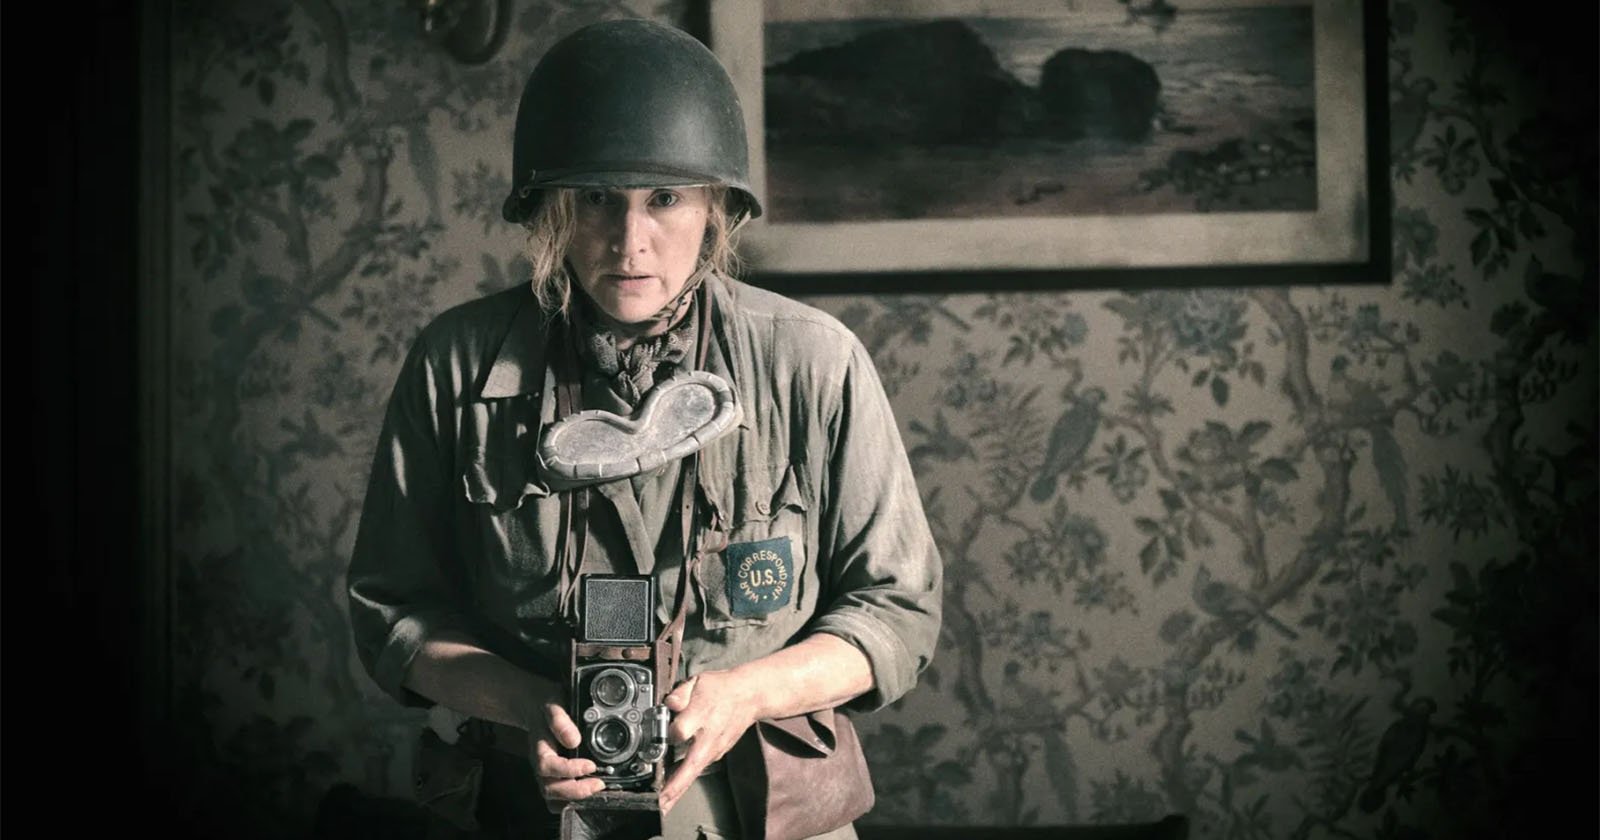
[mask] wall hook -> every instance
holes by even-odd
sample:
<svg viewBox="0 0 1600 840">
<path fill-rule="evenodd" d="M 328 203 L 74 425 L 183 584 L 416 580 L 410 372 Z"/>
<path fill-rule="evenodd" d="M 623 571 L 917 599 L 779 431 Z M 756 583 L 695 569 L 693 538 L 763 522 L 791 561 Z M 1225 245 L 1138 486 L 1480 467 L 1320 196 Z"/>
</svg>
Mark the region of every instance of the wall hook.
<svg viewBox="0 0 1600 840">
<path fill-rule="evenodd" d="M 511 13 L 511 0 L 424 0 L 421 21 L 423 36 L 441 46 L 457 60 L 467 64 L 482 64 L 496 53 L 505 39 Z"/>
</svg>

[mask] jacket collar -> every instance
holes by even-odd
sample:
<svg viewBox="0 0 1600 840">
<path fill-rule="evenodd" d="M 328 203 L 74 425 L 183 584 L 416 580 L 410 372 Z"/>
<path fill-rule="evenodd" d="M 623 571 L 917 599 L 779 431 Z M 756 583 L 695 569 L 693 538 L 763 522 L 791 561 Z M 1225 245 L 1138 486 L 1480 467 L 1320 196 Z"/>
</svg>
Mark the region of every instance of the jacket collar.
<svg viewBox="0 0 1600 840">
<path fill-rule="evenodd" d="M 545 350 L 552 316 L 543 311 L 530 289 L 523 295 L 479 394 L 479 399 L 496 399 L 543 392 L 545 385 Z M 728 313 L 733 303 L 727 287 L 720 276 L 713 274 L 705 279 L 713 320 L 711 332 L 712 345 L 707 352 L 707 369 L 722 377 L 737 389 L 734 374 L 737 352 L 733 345 Z"/>
<path fill-rule="evenodd" d="M 544 386 L 544 353 L 549 324 L 549 319 L 530 289 L 522 297 L 479 394 L 480 399 L 504 398 L 520 395 L 541 393 Z"/>
</svg>

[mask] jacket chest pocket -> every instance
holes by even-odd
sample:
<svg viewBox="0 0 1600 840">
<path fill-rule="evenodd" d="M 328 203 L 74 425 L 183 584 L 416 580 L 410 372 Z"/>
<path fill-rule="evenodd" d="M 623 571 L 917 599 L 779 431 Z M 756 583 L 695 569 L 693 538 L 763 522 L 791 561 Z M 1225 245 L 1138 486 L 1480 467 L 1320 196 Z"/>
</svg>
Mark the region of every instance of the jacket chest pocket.
<svg viewBox="0 0 1600 840">
<path fill-rule="evenodd" d="M 727 507 L 726 547 L 720 552 L 703 556 L 695 580 L 701 603 L 705 605 L 703 620 L 708 630 L 767 624 L 796 616 L 801 608 L 803 576 L 807 566 L 806 547 L 808 503 L 795 466 L 785 463 L 769 470 L 747 470 L 720 483 L 716 491 Z"/>
<path fill-rule="evenodd" d="M 552 573 L 553 542 L 541 538 L 550 528 L 543 527 L 544 519 L 554 523 L 560 517 L 554 512 L 558 499 L 535 482 L 529 481 L 515 460 L 494 455 L 479 448 L 467 459 L 461 482 L 470 521 L 469 527 L 476 531 L 481 552 L 479 561 L 490 576 L 497 579 L 515 579 L 546 576 Z"/>
</svg>

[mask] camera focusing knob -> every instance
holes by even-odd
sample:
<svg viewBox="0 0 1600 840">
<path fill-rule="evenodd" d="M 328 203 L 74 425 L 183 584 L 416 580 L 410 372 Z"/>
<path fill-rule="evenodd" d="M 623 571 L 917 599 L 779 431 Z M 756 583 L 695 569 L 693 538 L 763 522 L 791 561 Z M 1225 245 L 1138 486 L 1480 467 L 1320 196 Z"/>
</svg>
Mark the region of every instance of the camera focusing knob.
<svg viewBox="0 0 1600 840">
<path fill-rule="evenodd" d="M 637 754 L 644 762 L 657 762 L 665 756 L 668 744 L 668 731 L 671 714 L 666 705 L 658 705 L 651 708 L 649 712 L 651 717 L 649 739 L 646 743 L 642 745 Z"/>
<path fill-rule="evenodd" d="M 630 709 L 625 712 L 624 716 L 627 721 L 631 723 L 638 723 L 641 719 L 641 712 L 637 709 Z"/>
<path fill-rule="evenodd" d="M 599 719 L 600 715 L 600 710 L 597 708 L 592 706 L 584 710 L 583 719 L 587 722 L 592 723 Z"/>
<path fill-rule="evenodd" d="M 654 713 L 652 732 L 652 742 L 660 745 L 664 748 L 669 739 L 669 728 L 671 712 L 664 704 L 659 704 L 651 709 Z"/>
</svg>

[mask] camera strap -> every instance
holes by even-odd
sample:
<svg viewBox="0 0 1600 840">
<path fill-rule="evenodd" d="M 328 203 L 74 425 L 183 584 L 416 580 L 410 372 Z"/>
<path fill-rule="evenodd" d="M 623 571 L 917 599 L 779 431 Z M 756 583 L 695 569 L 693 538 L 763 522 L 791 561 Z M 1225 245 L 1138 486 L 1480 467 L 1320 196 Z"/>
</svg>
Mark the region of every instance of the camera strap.
<svg viewBox="0 0 1600 840">
<path fill-rule="evenodd" d="M 674 617 L 657 638 L 657 662 L 666 665 L 658 683 L 665 691 L 677 678 L 691 579 L 696 572 L 700 547 L 695 528 L 695 520 L 700 454 L 698 450 L 682 462 L 677 489 L 681 518 L 682 562 L 675 596 Z M 577 617 L 578 579 L 582 572 L 588 539 L 587 517 L 591 498 L 589 485 L 560 491 L 561 532 L 558 536 L 557 555 L 560 559 L 559 582 L 559 609 L 562 616 L 571 621 Z M 561 348 L 555 365 L 555 421 L 560 420 L 578 411 L 581 406 L 581 377 L 572 330 L 565 319 L 558 319 L 551 329 L 551 340 Z M 709 292 L 703 282 L 693 290 L 697 303 L 698 325 L 693 370 L 698 371 L 704 368 L 711 341 L 713 315 Z"/>
<path fill-rule="evenodd" d="M 665 644 L 667 665 L 664 679 L 658 681 L 664 692 L 675 684 L 679 671 L 683 632 L 685 626 L 691 579 L 697 572 L 700 554 L 707 546 L 701 545 L 695 525 L 696 504 L 699 486 L 697 477 L 702 452 L 698 450 L 686 460 L 681 471 L 678 492 L 681 515 L 682 563 L 678 579 L 674 617 L 663 631 L 657 643 L 658 651 Z M 695 354 L 694 371 L 704 369 L 710 343 L 713 317 L 710 296 L 702 282 L 696 290 L 699 321 Z"/>
<path fill-rule="evenodd" d="M 558 593 L 559 614 L 569 622 L 576 617 L 575 600 L 578 587 L 574 584 L 582 567 L 588 541 L 587 517 L 591 489 L 586 486 L 560 492 L 560 529 L 556 556 L 560 558 Z M 555 419 L 559 421 L 575 412 L 581 404 L 581 380 L 573 337 L 566 319 L 559 319 L 551 331 L 561 350 L 555 369 Z"/>
</svg>

